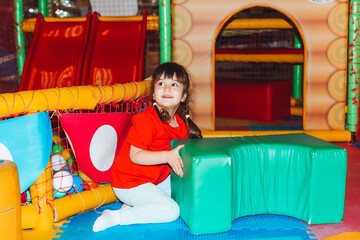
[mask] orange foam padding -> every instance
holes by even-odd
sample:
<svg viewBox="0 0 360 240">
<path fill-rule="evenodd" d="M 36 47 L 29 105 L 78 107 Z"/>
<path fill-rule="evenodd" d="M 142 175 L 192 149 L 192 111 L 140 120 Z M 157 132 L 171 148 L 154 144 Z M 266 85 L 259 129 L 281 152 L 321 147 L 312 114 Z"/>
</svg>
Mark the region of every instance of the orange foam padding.
<svg viewBox="0 0 360 240">
<path fill-rule="evenodd" d="M 343 233 L 337 234 L 327 237 L 324 238 L 324 240 L 360 240 L 360 232 L 345 232 Z"/>
<path fill-rule="evenodd" d="M 215 58 L 216 61 L 224 61 L 247 62 L 278 62 L 299 63 L 303 63 L 304 61 L 303 53 L 303 49 L 290 49 L 260 50 L 244 50 L 222 49 L 216 49 L 216 53 Z"/>
<path fill-rule="evenodd" d="M 273 54 L 286 54 L 284 55 L 293 54 L 303 54 L 303 49 L 274 49 L 268 50 L 270 49 L 252 50 L 247 50 L 221 49 L 216 49 L 216 54 L 235 54 L 254 55 L 258 55 L 261 57 L 262 55 Z"/>
<path fill-rule="evenodd" d="M 0 231 L 2 239 L 9 239 L 16 240 L 21 239 L 22 235 L 21 234 L 21 212 L 20 189 L 18 173 L 17 168 L 15 163 L 11 161 L 0 160 L 0 189 L 1 193 L 0 202 Z"/>
<path fill-rule="evenodd" d="M 93 189 L 74 194 L 65 196 L 66 197 L 59 198 L 54 201 L 54 212 L 55 216 L 54 218 L 54 222 L 58 222 L 67 218 L 90 210 L 116 201 L 117 199 L 112 189 L 111 184 L 107 184 Z"/>
<path fill-rule="evenodd" d="M 236 80 L 231 80 L 217 79 L 215 82 L 215 110 L 216 116 L 221 117 L 237 118 L 270 121 L 277 120 L 290 117 L 290 106 L 291 86 L 290 81 L 259 81 L 247 82 Z"/>
<path fill-rule="evenodd" d="M 288 130 L 266 131 L 222 131 L 202 130 L 202 134 L 204 138 L 212 138 L 235 137 L 251 136 L 274 135 L 284 134 L 299 133 L 305 133 L 314 137 L 316 137 L 325 141 L 332 142 L 350 142 L 352 139 L 352 133 L 347 130 Z"/>
<path fill-rule="evenodd" d="M 141 21 L 135 20 L 121 21 L 123 20 L 111 20 L 107 21 L 99 19 L 99 14 L 94 11 L 92 19 L 91 30 L 88 47 L 85 58 L 81 85 L 91 85 L 95 86 L 106 85 L 112 85 L 116 83 L 128 83 L 142 80 L 143 70 L 144 54 L 146 34 L 147 20 L 147 16 L 145 11 Z"/>
<path fill-rule="evenodd" d="M 80 84 L 83 59 L 85 54 L 92 14 L 89 13 L 85 21 L 53 22 L 46 22 L 42 14 L 38 13 L 33 39 L 25 60 L 23 71 L 19 88 L 19 91 L 28 90 L 34 90 L 61 87 L 68 87 Z"/>
</svg>

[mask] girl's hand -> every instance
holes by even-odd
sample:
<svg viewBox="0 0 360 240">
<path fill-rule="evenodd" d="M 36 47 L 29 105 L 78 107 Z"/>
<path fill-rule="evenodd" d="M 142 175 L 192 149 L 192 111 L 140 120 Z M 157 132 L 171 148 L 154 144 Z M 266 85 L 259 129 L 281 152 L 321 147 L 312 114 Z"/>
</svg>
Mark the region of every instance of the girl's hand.
<svg viewBox="0 0 360 240">
<path fill-rule="evenodd" d="M 173 149 L 169 151 L 168 161 L 167 161 L 170 166 L 175 173 L 176 174 L 181 177 L 183 177 L 183 173 L 182 169 L 184 166 L 182 159 L 179 154 L 179 150 L 185 146 L 182 144 Z"/>
</svg>

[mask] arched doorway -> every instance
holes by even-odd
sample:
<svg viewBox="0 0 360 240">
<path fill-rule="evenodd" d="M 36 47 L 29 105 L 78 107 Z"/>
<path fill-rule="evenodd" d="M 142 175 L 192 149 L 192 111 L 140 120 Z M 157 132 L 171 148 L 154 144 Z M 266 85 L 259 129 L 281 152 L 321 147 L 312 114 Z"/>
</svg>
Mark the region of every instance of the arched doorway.
<svg viewBox="0 0 360 240">
<path fill-rule="evenodd" d="M 246 0 L 247 1 L 229 0 L 224 2 L 214 1 L 207 1 L 205 5 L 202 0 L 179 0 L 173 2 L 173 60 L 187 67 L 192 79 L 194 93 L 191 108 L 193 112 L 192 117 L 200 128 L 206 130 L 214 130 L 215 126 L 215 65 L 215 41 L 221 28 L 227 20 L 238 12 L 253 7 L 265 7 L 277 10 L 290 18 L 300 33 L 304 48 L 304 63 L 303 70 L 304 74 L 303 97 L 303 130 L 344 130 L 345 124 L 345 105 L 346 101 L 345 94 L 347 58 L 347 28 L 342 19 L 347 19 L 347 2 L 333 1 L 327 1 L 320 4 L 318 1 L 286 0 L 271 1 L 267 0 L 256 1 Z"/>
<path fill-rule="evenodd" d="M 286 15 L 272 8 L 256 6 L 244 9 L 236 13 L 226 21 L 215 40 L 215 130 L 302 130 L 302 95 L 304 55 L 302 39 L 294 23 Z"/>
</svg>

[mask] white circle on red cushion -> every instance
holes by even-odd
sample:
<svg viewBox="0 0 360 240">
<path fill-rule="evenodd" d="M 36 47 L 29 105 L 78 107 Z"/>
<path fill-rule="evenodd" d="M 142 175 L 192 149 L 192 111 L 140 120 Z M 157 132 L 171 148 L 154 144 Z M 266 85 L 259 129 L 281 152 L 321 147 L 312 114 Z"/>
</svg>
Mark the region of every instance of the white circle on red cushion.
<svg viewBox="0 0 360 240">
<path fill-rule="evenodd" d="M 103 125 L 97 129 L 92 138 L 90 144 L 90 158 L 95 168 L 100 171 L 106 171 L 111 168 L 114 161 L 117 144 L 118 140 L 116 130 L 112 126 L 108 125 Z"/>
<path fill-rule="evenodd" d="M 10 151 L 6 146 L 1 143 L 0 144 L 0 160 L 6 160 L 13 161 L 13 158 Z"/>
</svg>

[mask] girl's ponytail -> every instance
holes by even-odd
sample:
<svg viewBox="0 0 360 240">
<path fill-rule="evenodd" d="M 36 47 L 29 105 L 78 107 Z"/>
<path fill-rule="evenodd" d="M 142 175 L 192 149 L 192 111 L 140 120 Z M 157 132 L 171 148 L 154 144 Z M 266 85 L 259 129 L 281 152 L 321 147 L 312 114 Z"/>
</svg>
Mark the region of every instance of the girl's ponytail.
<svg viewBox="0 0 360 240">
<path fill-rule="evenodd" d="M 176 113 L 185 123 L 188 127 L 188 138 L 202 138 L 201 130 L 198 127 L 192 120 L 189 116 L 189 110 L 188 106 L 186 102 L 181 102 L 180 105 L 177 110 Z M 169 114 L 165 109 L 161 109 L 161 112 L 157 106 L 157 104 L 154 100 L 153 105 L 158 115 L 163 122 L 169 122 L 170 118 Z"/>
<path fill-rule="evenodd" d="M 177 113 L 184 121 L 187 124 L 188 128 L 188 137 L 191 138 L 202 138 L 201 130 L 198 127 L 192 120 L 190 117 L 189 113 L 189 109 L 187 104 L 186 102 L 182 102 L 181 101 L 180 106 L 177 111 Z"/>
</svg>

